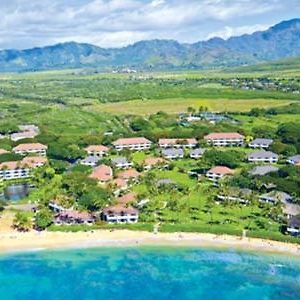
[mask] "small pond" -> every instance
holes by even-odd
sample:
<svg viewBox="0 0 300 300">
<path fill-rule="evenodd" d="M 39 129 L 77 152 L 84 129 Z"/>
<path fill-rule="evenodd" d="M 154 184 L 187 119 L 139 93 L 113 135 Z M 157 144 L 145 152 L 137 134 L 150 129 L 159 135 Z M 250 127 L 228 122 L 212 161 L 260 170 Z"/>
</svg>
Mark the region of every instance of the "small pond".
<svg viewBox="0 0 300 300">
<path fill-rule="evenodd" d="M 28 184 L 13 184 L 4 188 L 4 191 L 1 193 L 0 191 L 0 198 L 1 200 L 10 201 L 17 201 L 22 199 L 26 197 L 32 189 L 32 187 Z"/>
</svg>

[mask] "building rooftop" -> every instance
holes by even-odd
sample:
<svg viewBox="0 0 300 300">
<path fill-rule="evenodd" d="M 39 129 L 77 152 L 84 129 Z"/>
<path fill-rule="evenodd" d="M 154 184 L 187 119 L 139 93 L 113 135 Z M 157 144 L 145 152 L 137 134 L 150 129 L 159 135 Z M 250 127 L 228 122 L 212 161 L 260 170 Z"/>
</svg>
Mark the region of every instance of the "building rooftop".
<svg viewBox="0 0 300 300">
<path fill-rule="evenodd" d="M 39 130 L 38 126 L 37 126 L 33 124 L 28 124 L 26 125 L 20 125 L 18 126 L 20 130 L 25 131 L 30 131 L 39 132 Z"/>
<path fill-rule="evenodd" d="M 121 138 L 117 140 L 112 143 L 114 145 L 124 145 L 141 144 L 147 144 L 152 143 L 152 142 L 144 137 L 134 137 L 132 138 Z"/>
<path fill-rule="evenodd" d="M 147 166 L 151 166 L 156 165 L 162 163 L 166 162 L 165 161 L 163 158 L 159 157 L 148 157 L 150 158 L 146 158 L 144 161 L 144 164 Z"/>
<path fill-rule="evenodd" d="M 91 221 L 95 218 L 90 213 L 84 212 L 80 212 L 73 210 L 67 210 L 59 213 L 58 216 L 61 218 L 76 219 L 86 221 Z"/>
<path fill-rule="evenodd" d="M 261 138 L 257 138 L 253 140 L 250 144 L 258 144 L 271 145 L 273 143 L 273 139 Z"/>
<path fill-rule="evenodd" d="M 210 173 L 224 175 L 230 175 L 234 174 L 234 170 L 231 169 L 225 166 L 217 166 L 212 168 L 207 172 Z"/>
<path fill-rule="evenodd" d="M 206 149 L 200 148 L 195 149 L 191 150 L 190 155 L 195 155 L 196 156 L 203 155 Z"/>
<path fill-rule="evenodd" d="M 111 160 L 114 165 L 123 164 L 128 164 L 129 162 L 126 157 L 118 157 L 111 159 Z"/>
<path fill-rule="evenodd" d="M 22 159 L 22 163 L 23 163 L 29 166 L 29 167 L 33 167 L 37 164 L 46 164 L 48 162 L 47 158 L 39 156 L 27 156 L 29 157 L 25 157 Z"/>
<path fill-rule="evenodd" d="M 118 188 L 125 188 L 127 187 L 127 183 L 124 179 L 118 178 L 117 178 L 113 180 L 112 183 L 112 184 Z"/>
<path fill-rule="evenodd" d="M 300 205 L 292 203 L 285 203 L 285 205 L 283 207 L 283 211 L 286 215 L 295 216 L 300 215 Z"/>
<path fill-rule="evenodd" d="M 81 160 L 81 163 L 92 164 L 97 164 L 100 160 L 100 158 L 96 156 L 89 156 Z"/>
<path fill-rule="evenodd" d="M 111 167 L 106 165 L 101 165 L 95 168 L 90 176 L 90 178 L 96 179 L 96 180 L 105 182 L 109 181 L 113 179 L 113 172 Z"/>
<path fill-rule="evenodd" d="M 118 201 L 119 204 L 125 205 L 136 200 L 137 196 L 137 194 L 133 192 L 130 192 L 122 196 L 118 197 L 117 201 Z"/>
<path fill-rule="evenodd" d="M 162 154 L 165 156 L 180 156 L 184 155 L 184 150 L 180 148 L 170 148 L 168 149 L 164 149 L 162 150 Z"/>
<path fill-rule="evenodd" d="M 24 144 L 20 144 L 13 148 L 14 151 L 21 151 L 38 150 L 46 150 L 48 148 L 47 146 L 40 143 L 28 143 Z"/>
<path fill-rule="evenodd" d="M 293 156 L 288 158 L 288 160 L 292 161 L 296 164 L 299 164 L 300 162 L 300 154 Z"/>
<path fill-rule="evenodd" d="M 300 227 L 300 216 L 295 216 L 291 218 L 288 220 L 288 226 L 291 227 Z"/>
<path fill-rule="evenodd" d="M 103 213 L 106 214 L 122 215 L 131 214 L 138 214 L 139 211 L 138 210 L 134 208 L 129 206 L 130 207 L 125 207 L 122 205 L 114 205 L 116 206 L 111 206 L 103 209 Z"/>
<path fill-rule="evenodd" d="M 22 168 L 28 167 L 30 167 L 26 165 L 21 161 L 7 161 L 9 162 L 4 162 L 0 164 L 0 170 L 5 170 L 3 169 L 9 170 L 24 169 Z"/>
<path fill-rule="evenodd" d="M 293 197 L 287 193 L 280 191 L 271 191 L 271 192 L 264 194 L 259 197 L 261 199 L 271 199 L 276 202 L 277 201 L 283 203 L 287 203 L 292 201 L 293 199 Z"/>
<path fill-rule="evenodd" d="M 101 145 L 90 145 L 84 149 L 85 151 L 90 152 L 105 152 L 109 151 L 109 148 L 105 146 Z"/>
<path fill-rule="evenodd" d="M 211 139 L 243 139 L 244 137 L 244 136 L 236 132 L 224 132 L 222 133 L 211 133 L 205 136 L 204 135 L 204 139 L 210 140 Z"/>
<path fill-rule="evenodd" d="M 270 173 L 277 172 L 278 172 L 279 168 L 276 167 L 271 165 L 268 165 L 264 166 L 258 166 L 254 168 L 250 171 L 249 170 L 249 174 L 256 176 L 256 175 L 260 176 L 264 176 Z"/>
<path fill-rule="evenodd" d="M 123 171 L 118 174 L 118 178 L 120 178 L 126 180 L 130 179 L 131 178 L 136 178 L 140 176 L 141 175 L 137 170 L 132 168 L 133 169 L 130 169 Z"/>
<path fill-rule="evenodd" d="M 272 157 L 277 158 L 279 157 L 277 154 L 270 151 L 266 151 L 262 150 L 263 151 L 259 151 L 251 153 L 246 156 L 249 158 L 274 158 Z"/>
</svg>

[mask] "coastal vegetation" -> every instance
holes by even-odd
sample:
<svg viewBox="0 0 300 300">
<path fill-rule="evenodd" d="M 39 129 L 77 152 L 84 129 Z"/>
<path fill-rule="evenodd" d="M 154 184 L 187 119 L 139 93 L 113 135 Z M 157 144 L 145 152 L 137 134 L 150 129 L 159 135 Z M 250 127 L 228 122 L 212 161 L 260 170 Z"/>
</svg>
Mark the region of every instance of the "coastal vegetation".
<svg viewBox="0 0 300 300">
<path fill-rule="evenodd" d="M 285 236 L 287 220 L 278 206 L 260 203 L 257 196 L 268 191 L 265 186 L 272 184 L 279 190 L 293 196 L 297 202 L 300 197 L 300 169 L 294 166 L 287 166 L 286 159 L 300 152 L 300 101 L 297 93 L 299 82 L 290 74 L 279 80 L 276 72 L 270 80 L 279 86 L 284 82 L 288 90 L 274 89 L 264 86 L 253 89 L 253 80 L 267 77 L 268 73 L 253 74 L 242 74 L 237 78 L 244 78 L 242 86 L 233 83 L 237 77 L 235 72 L 191 72 L 124 74 L 86 74 L 74 70 L 68 71 L 0 75 L 0 92 L 0 147 L 11 153 L 0 154 L 0 163 L 11 161 L 21 161 L 23 157 L 11 151 L 19 143 L 38 142 L 47 145 L 48 164 L 43 167 L 36 169 L 28 182 L 35 187 L 21 203 L 35 203 L 39 210 L 34 216 L 17 212 L 14 222 L 15 227 L 20 230 L 26 230 L 33 225 L 37 230 L 68 231 L 121 228 L 136 230 L 172 232 L 176 231 L 222 233 L 241 236 L 245 230 L 248 236 L 267 238 L 278 240 L 299 242 L 299 238 Z M 90 178 L 92 167 L 80 165 L 80 161 L 86 157 L 85 146 L 102 144 L 109 147 L 117 138 L 143 136 L 152 142 L 153 146 L 146 151 L 131 152 L 125 150 L 118 153 L 113 149 L 99 162 L 111 166 L 116 177 L 121 171 L 114 167 L 110 160 L 121 155 L 127 158 L 142 175 L 138 182 L 130 182 L 129 191 L 136 193 L 138 198 L 132 203 L 139 209 L 139 224 L 107 224 L 99 221 L 92 225 L 53 225 L 53 213 L 48 207 L 50 202 L 54 200 L 66 208 L 74 208 L 80 212 L 99 213 L 107 206 L 116 204 L 117 198 L 112 185 L 105 186 Z M 248 173 L 255 165 L 249 163 L 245 157 L 254 150 L 247 147 L 210 147 L 202 138 L 211 132 L 238 132 L 246 137 L 247 142 L 257 138 L 271 138 L 274 142 L 269 149 L 279 155 L 279 161 L 275 164 L 280 171 L 262 176 L 252 176 Z M 144 161 L 148 158 L 161 156 L 161 151 L 156 145 L 160 138 L 196 138 L 200 147 L 207 149 L 200 159 L 189 158 L 190 150 L 184 150 L 184 158 L 169 161 L 167 168 L 160 166 L 145 172 Z M 204 177 L 208 169 L 220 165 L 237 170 L 235 175 L 225 180 L 218 187 Z M 232 189 L 250 189 L 254 192 L 247 204 L 228 201 L 220 202 L 215 200 L 220 193 L 229 194 Z M 36 124 L 41 131 L 35 138 L 18 141 L 13 141 L 7 137 L 23 124 Z M 194 122 L 186 121 L 186 116 L 217 111 L 225 120 L 213 122 L 204 119 Z M 167 179 L 173 183 L 169 186 L 158 186 L 156 182 Z M 137 204 L 142 200 L 147 200 L 141 207 Z M 249 89 L 244 88 L 245 81 L 249 83 Z"/>
</svg>

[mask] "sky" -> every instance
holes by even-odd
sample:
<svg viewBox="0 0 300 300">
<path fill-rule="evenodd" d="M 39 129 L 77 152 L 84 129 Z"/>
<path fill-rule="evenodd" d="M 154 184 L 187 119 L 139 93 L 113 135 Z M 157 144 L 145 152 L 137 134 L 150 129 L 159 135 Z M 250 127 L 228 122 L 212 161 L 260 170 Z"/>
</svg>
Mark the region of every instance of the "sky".
<svg viewBox="0 0 300 300">
<path fill-rule="evenodd" d="M 0 0 L 0 49 L 23 49 L 48 45 L 70 41 L 89 43 L 104 47 L 122 47 L 141 40 L 158 39 L 173 39 L 182 42 L 191 43 L 211 38 L 216 36 L 226 38 L 265 29 L 283 20 L 300 17 L 300 0 Z"/>
</svg>

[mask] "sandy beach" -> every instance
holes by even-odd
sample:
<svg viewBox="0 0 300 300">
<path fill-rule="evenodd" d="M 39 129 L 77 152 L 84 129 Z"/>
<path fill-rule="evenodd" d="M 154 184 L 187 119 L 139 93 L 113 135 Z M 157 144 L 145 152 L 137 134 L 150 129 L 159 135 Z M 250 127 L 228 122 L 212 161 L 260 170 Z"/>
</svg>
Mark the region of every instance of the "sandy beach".
<svg viewBox="0 0 300 300">
<path fill-rule="evenodd" d="M 244 238 L 232 236 L 197 233 L 153 233 L 136 231 L 122 230 L 116 230 L 112 231 L 104 230 L 98 230 L 91 232 L 78 232 L 74 233 L 70 232 L 37 232 L 33 231 L 25 233 L 21 233 L 13 231 L 4 232 L 0 232 L 0 253 L 14 252 L 33 251 L 52 249 L 86 248 L 90 247 L 125 247 L 148 246 L 185 246 L 222 248 L 254 251 L 295 255 L 300 257 L 300 245 L 250 238 Z"/>
<path fill-rule="evenodd" d="M 96 230 L 88 232 L 49 232 L 47 231 L 39 232 L 32 230 L 28 232 L 18 232 L 12 229 L 13 214 L 7 211 L 0 219 L 0 253 L 7 253 L 44 250 L 57 249 L 84 248 L 99 247 L 130 247 L 147 246 L 202 247 L 206 247 L 243 250 L 248 251 L 254 251 L 270 253 L 287 254 L 300 257 L 300 245 L 253 238 L 244 238 L 228 235 L 220 235 L 201 233 L 159 233 L 124 230 Z"/>
</svg>

